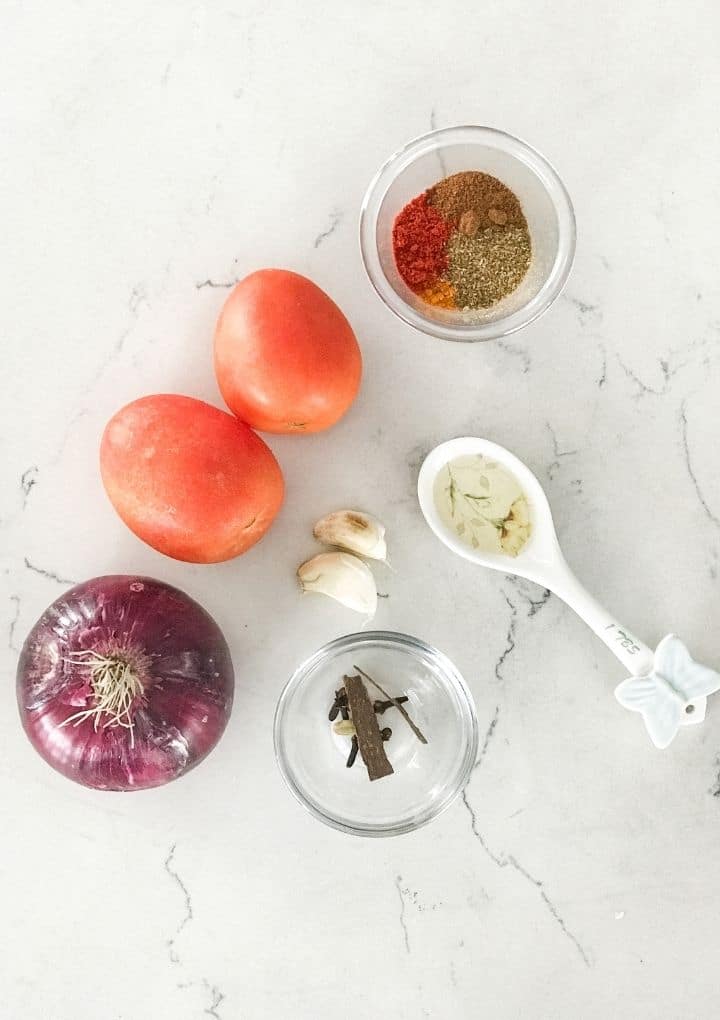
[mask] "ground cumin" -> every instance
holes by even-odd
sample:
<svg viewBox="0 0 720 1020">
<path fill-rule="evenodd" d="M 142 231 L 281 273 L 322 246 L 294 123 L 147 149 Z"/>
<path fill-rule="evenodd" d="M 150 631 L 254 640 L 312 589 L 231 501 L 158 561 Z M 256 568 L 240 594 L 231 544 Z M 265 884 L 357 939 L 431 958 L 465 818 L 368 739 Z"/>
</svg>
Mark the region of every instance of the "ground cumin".
<svg viewBox="0 0 720 1020">
<path fill-rule="evenodd" d="M 465 171 L 448 176 L 428 191 L 428 201 L 446 220 L 468 235 L 475 234 L 479 230 L 494 226 L 515 226 L 527 228 L 527 223 L 519 201 L 513 192 L 497 178 L 479 171 Z"/>
</svg>

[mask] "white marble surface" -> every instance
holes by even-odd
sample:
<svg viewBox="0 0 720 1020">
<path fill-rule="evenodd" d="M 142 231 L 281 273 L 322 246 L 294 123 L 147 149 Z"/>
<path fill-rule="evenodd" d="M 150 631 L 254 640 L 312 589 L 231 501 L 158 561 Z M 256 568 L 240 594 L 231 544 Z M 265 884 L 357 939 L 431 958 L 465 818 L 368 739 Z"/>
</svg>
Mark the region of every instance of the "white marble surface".
<svg viewBox="0 0 720 1020">
<path fill-rule="evenodd" d="M 708 1019 L 717 1016 L 720 707 L 661 754 L 611 695 L 623 671 L 603 646 L 555 598 L 453 559 L 425 529 L 413 495 L 417 467 L 426 449 L 453 433 L 481 433 L 515 449 L 545 481 L 568 558 L 590 588 L 650 644 L 674 628 L 703 662 L 719 664 L 720 472 L 717 449 L 720 324 L 717 245 L 717 46 L 720 15 L 715 3 L 409 3 L 172 3 L 9 2 L 3 3 L 2 78 L 3 369 L 1 518 L 3 607 L 0 898 L 1 1014 L 9 1020 L 233 1020 L 358 1018 Z M 176 390 L 219 402 L 209 355 L 214 319 L 232 280 L 266 263 L 310 274 L 343 305 L 362 342 L 367 374 L 350 417 L 326 436 L 271 440 L 287 475 L 288 502 L 268 540 L 236 562 L 208 568 L 175 564 L 144 547 L 119 523 L 103 494 L 96 465 L 98 436 L 109 413 L 138 394 Z M 467 793 L 437 823 L 411 836 L 378 842 L 346 838 L 306 816 L 284 788 L 273 761 L 271 722 L 277 695 L 295 664 L 324 641 L 356 627 L 355 617 L 325 600 L 299 599 L 292 570 L 313 547 L 308 528 L 320 513 L 345 503 L 362 505 L 387 520 L 395 573 L 383 575 L 378 625 L 417 634 L 445 649 L 465 674 L 476 698 L 484 746 Z M 72 580 L 112 571 L 143 571 L 178 584 L 208 606 L 230 638 L 238 675 L 236 706 L 226 737 L 202 768 L 164 790 L 128 797 L 88 793 L 53 774 L 31 750 L 17 722 L 13 682 L 17 649 L 39 613 Z M 383 309 L 363 277 L 356 240 L 358 207 L 369 177 L 392 150 L 431 125 L 487 122 L 529 139 L 557 165 L 575 201 L 580 233 L 576 263 L 566 294 L 545 317 L 508 343 L 453 347 L 416 334 Z"/>
</svg>

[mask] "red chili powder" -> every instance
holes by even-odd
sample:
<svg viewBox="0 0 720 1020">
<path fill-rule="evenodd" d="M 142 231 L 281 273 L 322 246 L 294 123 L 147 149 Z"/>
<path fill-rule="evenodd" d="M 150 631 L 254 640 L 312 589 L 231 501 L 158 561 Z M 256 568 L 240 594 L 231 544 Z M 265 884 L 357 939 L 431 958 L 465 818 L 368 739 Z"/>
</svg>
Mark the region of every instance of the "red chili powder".
<svg viewBox="0 0 720 1020">
<path fill-rule="evenodd" d="M 423 193 L 407 204 L 396 217 L 393 229 L 393 251 L 398 271 L 405 282 L 413 291 L 418 292 L 441 276 L 447 268 L 447 244 L 452 228 L 435 208 L 427 203 L 427 193 Z"/>
</svg>

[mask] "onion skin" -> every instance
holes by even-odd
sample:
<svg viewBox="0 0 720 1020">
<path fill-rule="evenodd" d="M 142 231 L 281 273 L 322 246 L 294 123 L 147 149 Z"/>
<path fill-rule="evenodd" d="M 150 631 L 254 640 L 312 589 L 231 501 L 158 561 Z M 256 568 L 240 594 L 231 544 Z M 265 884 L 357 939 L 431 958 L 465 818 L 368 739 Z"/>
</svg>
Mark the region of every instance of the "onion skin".
<svg viewBox="0 0 720 1020">
<path fill-rule="evenodd" d="M 190 770 L 215 747 L 225 728 L 233 705 L 234 675 L 229 649 L 220 629 L 207 612 L 182 591 L 157 580 L 129 575 L 112 575 L 93 578 L 68 590 L 48 607 L 29 634 L 21 650 L 17 674 L 17 697 L 22 724 L 33 746 L 49 765 L 66 777 L 85 786 L 101 790 L 129 791 L 161 786 Z M 72 657 L 89 650 L 118 655 L 123 661 L 140 663 L 137 673 L 143 678 L 144 693 L 131 710 L 133 726 L 107 725 L 101 716 L 97 730 L 93 718 L 66 723 L 68 718 L 94 706 L 95 701 L 88 664 Z"/>
</svg>

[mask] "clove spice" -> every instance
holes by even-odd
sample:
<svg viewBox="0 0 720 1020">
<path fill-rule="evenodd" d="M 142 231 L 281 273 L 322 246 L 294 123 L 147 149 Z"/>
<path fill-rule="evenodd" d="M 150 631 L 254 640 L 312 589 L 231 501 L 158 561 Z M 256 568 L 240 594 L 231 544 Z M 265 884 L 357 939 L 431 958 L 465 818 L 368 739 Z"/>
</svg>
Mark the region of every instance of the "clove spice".
<svg viewBox="0 0 720 1020">
<path fill-rule="evenodd" d="M 383 701 L 379 700 L 375 700 L 373 704 L 374 709 L 377 714 L 382 714 L 390 708 L 400 704 L 405 703 L 409 700 L 407 696 L 403 695 L 394 700 L 387 700 Z"/>
<path fill-rule="evenodd" d="M 380 728 L 376 717 L 395 707 L 402 713 L 420 740 L 427 744 L 426 739 L 408 716 L 402 705 L 410 700 L 407 695 L 401 695 L 395 698 L 390 695 L 358 667 L 353 667 L 383 694 L 384 700 L 378 699 L 371 701 L 360 676 L 344 677 L 345 685 L 334 692 L 334 698 L 328 717 L 333 724 L 333 731 L 339 735 L 351 738 L 350 750 L 346 763 L 347 768 L 353 767 L 359 751 L 366 765 L 371 781 L 390 774 L 394 771 L 384 752 L 382 745 L 392 737 L 392 729 L 388 726 Z M 337 718 L 340 713 L 342 718 Z"/>
</svg>

